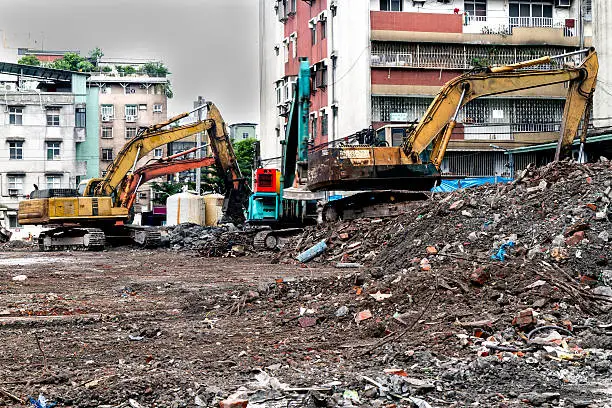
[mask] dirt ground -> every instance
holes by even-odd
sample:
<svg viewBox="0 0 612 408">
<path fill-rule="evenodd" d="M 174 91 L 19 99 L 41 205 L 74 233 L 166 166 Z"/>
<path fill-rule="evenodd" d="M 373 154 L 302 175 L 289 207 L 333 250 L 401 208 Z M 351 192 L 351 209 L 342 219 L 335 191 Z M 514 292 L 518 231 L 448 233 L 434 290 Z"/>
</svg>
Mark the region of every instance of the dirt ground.
<svg viewBox="0 0 612 408">
<path fill-rule="evenodd" d="M 389 332 L 405 330 L 405 326 L 392 326 L 376 319 L 356 324 L 352 313 L 369 307 L 375 314 L 377 301 L 367 298 L 356 304 L 354 286 L 360 278 L 353 272 L 324 266 L 310 267 L 273 263 L 267 258 L 201 258 L 191 253 L 162 250 L 119 249 L 101 252 L 0 252 L 0 406 L 25 406 L 27 398 L 42 395 L 61 406 L 156 407 L 217 406 L 219 400 L 238 390 L 249 399 L 249 406 L 389 406 L 392 402 L 407 407 L 417 404 L 397 395 L 417 395 L 433 407 L 470 406 L 510 407 L 530 405 L 557 407 L 604 407 L 609 402 L 611 357 L 603 354 L 587 361 L 539 361 L 503 356 L 477 358 L 473 352 L 463 350 L 453 333 L 426 333 L 428 316 L 397 342 L 381 345 Z M 427 339 L 442 338 L 455 346 L 432 350 L 427 346 Z M 382 371 L 388 368 L 403 368 L 410 377 L 390 376 Z M 363 374 L 388 389 L 387 396 L 363 379 Z M 430 295 L 416 299 L 415 318 Z M 343 305 L 350 305 L 351 313 L 339 313 Z M 27 275 L 26 280 L 13 280 L 17 275 Z M 599 344 L 602 351 L 612 347 Z"/>
</svg>

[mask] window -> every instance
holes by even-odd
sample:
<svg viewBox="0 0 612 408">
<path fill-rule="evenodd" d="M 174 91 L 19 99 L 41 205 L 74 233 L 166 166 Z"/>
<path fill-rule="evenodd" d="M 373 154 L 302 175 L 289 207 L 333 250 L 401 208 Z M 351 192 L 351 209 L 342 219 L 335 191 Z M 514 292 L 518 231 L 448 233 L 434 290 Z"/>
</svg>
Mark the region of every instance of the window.
<svg viewBox="0 0 612 408">
<path fill-rule="evenodd" d="M 380 10 L 383 11 L 402 11 L 402 6 L 403 0 L 380 0 Z"/>
<path fill-rule="evenodd" d="M 141 111 L 146 111 L 147 109 L 147 104 L 139 104 L 138 109 Z"/>
<path fill-rule="evenodd" d="M 105 161 L 112 161 L 113 159 L 113 149 L 102 149 L 102 160 Z"/>
<path fill-rule="evenodd" d="M 75 127 L 80 128 L 85 128 L 86 126 L 86 110 L 84 107 L 80 107 L 75 109 Z"/>
<path fill-rule="evenodd" d="M 125 112 L 126 120 L 128 120 L 131 118 L 135 118 L 137 115 L 137 105 L 125 105 Z"/>
<path fill-rule="evenodd" d="M 47 126 L 60 126 L 60 108 L 47 108 L 46 112 L 46 116 Z"/>
<path fill-rule="evenodd" d="M 147 193 L 145 192 L 142 192 L 138 193 L 138 195 L 139 199 L 144 200 L 148 199 L 147 198 Z"/>
<path fill-rule="evenodd" d="M 12 125 L 22 125 L 23 108 L 21 107 L 9 107 L 9 123 Z"/>
<path fill-rule="evenodd" d="M 464 9 L 468 14 L 470 18 L 479 21 L 486 21 L 487 7 L 486 0 L 464 0 Z"/>
<path fill-rule="evenodd" d="M 296 13 L 297 9 L 296 2 L 298 0 L 288 0 L 287 3 L 287 13 L 288 15 L 292 15 Z"/>
<path fill-rule="evenodd" d="M 284 62 L 287 63 L 289 58 L 289 40 L 287 39 L 284 40 L 283 44 Z"/>
<path fill-rule="evenodd" d="M 282 94 L 283 82 L 281 81 L 277 81 L 276 84 L 276 103 L 277 105 L 281 104 L 282 100 Z"/>
<path fill-rule="evenodd" d="M 101 138 L 105 139 L 109 139 L 113 138 L 113 128 L 111 127 L 102 127 L 101 132 Z"/>
<path fill-rule="evenodd" d="M 19 228 L 22 226 L 18 223 L 18 219 L 16 215 L 8 215 L 9 224 L 9 228 Z"/>
<path fill-rule="evenodd" d="M 155 148 L 154 153 L 154 157 L 157 158 L 161 158 L 163 155 L 163 149 L 161 148 Z"/>
<path fill-rule="evenodd" d="M 317 136 L 317 118 L 314 116 L 312 116 L 311 123 L 311 136 L 312 140 L 315 140 Z"/>
<path fill-rule="evenodd" d="M 22 195 L 23 193 L 23 183 L 24 177 L 20 175 L 9 175 L 8 178 L 8 191 L 9 195 Z"/>
<path fill-rule="evenodd" d="M 60 142 L 47 142 L 47 160 L 59 160 L 60 158 Z"/>
<path fill-rule="evenodd" d="M 50 175 L 46 176 L 46 183 L 47 189 L 57 189 L 61 188 L 61 176 L 59 175 Z"/>
<path fill-rule="evenodd" d="M 323 18 L 320 22 L 321 38 L 320 36 L 321 40 L 322 40 L 326 38 L 326 28 L 327 30 L 326 20 L 324 19 Z"/>
<path fill-rule="evenodd" d="M 585 0 L 583 4 L 584 4 L 584 19 L 588 21 L 592 21 L 592 1 L 590 0 Z"/>
<path fill-rule="evenodd" d="M 13 160 L 22 160 L 23 158 L 23 142 L 9 142 L 9 149 L 10 159 Z"/>
<path fill-rule="evenodd" d="M 324 111 L 321 115 L 321 135 L 323 136 L 327 136 L 328 134 L 328 114 L 325 112 Z"/>
<path fill-rule="evenodd" d="M 510 25 L 513 26 L 548 27 L 552 27 L 553 23 L 552 17 L 553 9 L 552 0 L 540 0 L 537 2 L 532 2 L 528 0 L 514 0 L 510 2 L 509 7 Z"/>
<path fill-rule="evenodd" d="M 161 104 L 154 104 L 153 107 L 153 112 L 156 113 L 161 113 L 163 110 L 163 105 Z"/>
<path fill-rule="evenodd" d="M 310 24 L 311 24 L 311 43 L 314 47 L 315 43 L 316 45 L 317 39 L 316 31 L 317 27 L 316 20 L 311 20 Z"/>
<path fill-rule="evenodd" d="M 130 127 L 126 128 L 126 133 L 125 135 L 126 139 L 130 139 L 135 137 L 137 134 L 137 128 L 133 127 Z"/>
<path fill-rule="evenodd" d="M 323 88 L 327 86 L 327 68 L 325 64 L 324 63 L 320 63 L 316 65 L 316 70 L 314 74 L 314 84 L 316 88 Z"/>
<path fill-rule="evenodd" d="M 243 132 L 242 136 L 244 140 L 245 139 L 248 139 L 249 137 L 249 133 L 247 132 Z"/>
<path fill-rule="evenodd" d="M 114 105 L 109 105 L 105 104 L 101 106 L 101 114 L 104 120 L 104 118 L 112 119 L 114 116 Z"/>
<path fill-rule="evenodd" d="M 291 37 L 292 49 L 292 58 L 297 58 L 297 34 L 293 34 Z"/>
</svg>

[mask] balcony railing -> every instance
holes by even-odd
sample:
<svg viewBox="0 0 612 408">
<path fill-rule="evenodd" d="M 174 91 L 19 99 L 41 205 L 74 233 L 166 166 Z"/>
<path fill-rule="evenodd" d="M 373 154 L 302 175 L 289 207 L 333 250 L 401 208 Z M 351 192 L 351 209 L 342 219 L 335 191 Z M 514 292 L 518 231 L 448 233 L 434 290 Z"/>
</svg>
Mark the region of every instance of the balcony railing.
<svg viewBox="0 0 612 408">
<path fill-rule="evenodd" d="M 571 19 L 556 19 L 549 17 L 497 17 L 475 16 L 466 15 L 464 19 L 464 33 L 508 35 L 512 35 L 514 27 L 557 28 L 563 29 L 563 35 L 566 37 L 573 37 L 577 36 L 577 31 L 575 25 L 575 20 Z"/>
<path fill-rule="evenodd" d="M 374 43 L 371 55 L 371 67 L 394 67 L 468 70 L 475 66 L 504 65 L 511 64 L 536 58 L 547 55 L 558 55 L 569 51 L 563 47 L 539 46 L 533 47 L 516 47 L 512 46 L 500 47 L 492 54 L 490 47 L 474 45 L 435 45 L 380 43 Z M 528 69 L 554 69 L 551 64 L 537 66 Z M 580 62 L 568 56 L 562 63 L 573 63 Z"/>
</svg>

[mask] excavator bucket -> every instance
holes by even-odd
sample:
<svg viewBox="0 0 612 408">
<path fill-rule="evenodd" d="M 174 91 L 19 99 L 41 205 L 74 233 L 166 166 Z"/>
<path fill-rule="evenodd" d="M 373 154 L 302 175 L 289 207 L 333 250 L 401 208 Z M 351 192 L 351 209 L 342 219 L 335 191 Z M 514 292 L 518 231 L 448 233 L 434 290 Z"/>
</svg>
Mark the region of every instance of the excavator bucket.
<svg viewBox="0 0 612 408">
<path fill-rule="evenodd" d="M 439 184 L 441 176 L 437 168 L 432 164 L 411 163 L 399 147 L 345 146 L 347 147 L 329 148 L 323 149 L 313 152 L 309 155 L 308 189 L 312 191 L 325 190 L 340 190 L 347 191 L 370 190 L 386 190 L 427 191 Z"/>
</svg>

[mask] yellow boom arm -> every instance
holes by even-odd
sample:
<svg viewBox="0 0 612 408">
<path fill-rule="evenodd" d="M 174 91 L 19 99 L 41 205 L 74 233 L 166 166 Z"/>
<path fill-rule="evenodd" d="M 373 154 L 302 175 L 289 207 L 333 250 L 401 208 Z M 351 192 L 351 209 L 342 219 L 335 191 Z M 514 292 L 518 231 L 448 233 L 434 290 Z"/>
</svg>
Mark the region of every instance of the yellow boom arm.
<svg viewBox="0 0 612 408">
<path fill-rule="evenodd" d="M 159 146 L 176 141 L 200 132 L 208 131 L 211 146 L 213 150 L 217 165 L 226 177 L 227 181 L 233 182 L 240 178 L 239 170 L 235 159 L 235 155 L 222 117 L 216 106 L 211 102 L 207 102 L 208 112 L 207 119 L 195 123 L 167 129 L 162 128 L 190 114 L 184 113 L 174 117 L 165 122 L 148 127 L 136 137 L 128 142 L 119 153 L 117 157 L 109 167 L 106 176 L 98 183 L 92 196 L 109 196 L 118 191 L 120 186 L 124 181 L 127 175 L 135 170 L 136 163 L 147 154 Z"/>
<path fill-rule="evenodd" d="M 558 152 L 570 146 L 576 135 L 578 127 L 588 108 L 588 103 L 594 91 L 598 68 L 597 53 L 591 48 L 582 63 L 577 67 L 565 67 L 555 70 L 529 70 L 517 71 L 518 69 L 552 62 L 552 57 L 546 57 L 511 65 L 490 68 L 484 73 L 462 75 L 450 81 L 443 87 L 429 107 L 424 116 L 404 144 L 403 149 L 407 156 L 415 158 L 434 142 L 430 160 L 436 167 L 440 166 L 454 128 L 459 109 L 470 101 L 476 98 L 560 83 L 569 82 L 569 88 L 562 121 Z"/>
</svg>

